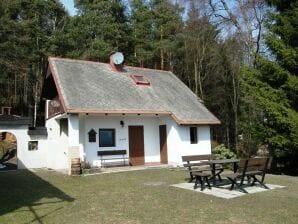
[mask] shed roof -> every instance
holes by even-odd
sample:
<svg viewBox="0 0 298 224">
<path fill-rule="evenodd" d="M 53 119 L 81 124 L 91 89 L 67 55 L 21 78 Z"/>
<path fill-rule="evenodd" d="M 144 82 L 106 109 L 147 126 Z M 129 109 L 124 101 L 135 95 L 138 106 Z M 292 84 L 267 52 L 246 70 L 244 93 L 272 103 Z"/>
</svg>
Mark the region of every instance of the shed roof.
<svg viewBox="0 0 298 224">
<path fill-rule="evenodd" d="M 219 124 L 220 122 L 199 100 L 197 96 L 180 80 L 171 72 L 158 70 L 124 66 L 123 71 L 121 72 L 114 71 L 110 65 L 105 63 L 77 60 L 57 58 L 50 57 L 49 60 L 50 69 L 52 74 L 61 100 L 65 111 L 69 113 L 139 113 L 168 114 L 172 116 L 178 124 Z M 145 75 L 150 81 L 150 86 L 138 85 L 132 80 L 131 75 Z"/>
<path fill-rule="evenodd" d="M 0 125 L 30 125 L 31 123 L 31 119 L 28 117 L 20 117 L 22 116 L 11 115 L 1 114 L 0 117 Z"/>
</svg>

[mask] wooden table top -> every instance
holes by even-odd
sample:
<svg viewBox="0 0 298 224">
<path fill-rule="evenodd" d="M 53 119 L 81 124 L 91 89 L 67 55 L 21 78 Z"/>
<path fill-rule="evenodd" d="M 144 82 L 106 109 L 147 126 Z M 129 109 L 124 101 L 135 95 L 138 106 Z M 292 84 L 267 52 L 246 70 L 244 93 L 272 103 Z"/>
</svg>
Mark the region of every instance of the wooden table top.
<svg viewBox="0 0 298 224">
<path fill-rule="evenodd" d="M 231 163 L 235 163 L 239 162 L 239 159 L 223 159 L 221 160 L 209 160 L 208 162 L 211 164 L 220 164 Z"/>
</svg>

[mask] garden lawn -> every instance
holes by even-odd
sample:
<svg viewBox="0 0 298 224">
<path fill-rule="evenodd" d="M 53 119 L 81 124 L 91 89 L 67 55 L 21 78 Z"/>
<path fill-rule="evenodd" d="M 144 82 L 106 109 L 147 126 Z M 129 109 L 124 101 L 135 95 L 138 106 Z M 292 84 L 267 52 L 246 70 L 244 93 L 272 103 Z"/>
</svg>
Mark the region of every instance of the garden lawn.
<svg viewBox="0 0 298 224">
<path fill-rule="evenodd" d="M 185 170 L 173 169 L 154 169 L 148 170 L 124 172 L 77 177 L 72 177 L 52 171 L 39 171 L 35 172 L 23 171 L 0 172 L 0 224 L 11 223 L 17 224 L 27 223 L 108 223 L 192 223 L 298 223 L 298 177 L 267 175 L 265 182 L 273 184 L 284 185 L 284 188 L 253 194 L 248 194 L 242 197 L 227 200 L 196 192 L 172 187 L 170 185 L 187 181 L 188 174 Z"/>
</svg>

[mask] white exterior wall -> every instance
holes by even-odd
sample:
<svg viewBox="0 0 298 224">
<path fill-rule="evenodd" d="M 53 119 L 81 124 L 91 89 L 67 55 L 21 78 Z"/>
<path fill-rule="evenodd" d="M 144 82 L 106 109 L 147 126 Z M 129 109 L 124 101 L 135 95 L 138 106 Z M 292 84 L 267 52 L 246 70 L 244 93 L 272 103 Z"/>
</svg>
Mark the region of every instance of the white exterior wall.
<svg viewBox="0 0 298 224">
<path fill-rule="evenodd" d="M 197 144 L 190 144 L 190 135 L 189 126 L 178 125 L 175 121 L 170 118 L 165 118 L 164 122 L 167 126 L 167 137 L 168 159 L 168 163 L 175 165 L 182 165 L 182 155 L 196 155 L 211 154 L 210 128 L 208 125 L 204 126 L 197 126 L 198 142 Z"/>
<path fill-rule="evenodd" d="M 53 118 L 46 120 L 48 136 L 30 136 L 27 134 L 28 126 L 5 126 L 0 127 L 0 132 L 9 132 L 15 135 L 17 139 L 17 148 L 18 168 L 38 168 L 45 167 L 55 169 L 69 169 L 69 158 L 71 158 L 69 147 L 78 147 L 81 160 L 85 159 L 93 166 L 100 166 L 100 157 L 96 155 L 98 150 L 127 150 L 127 156 L 129 156 L 129 145 L 128 126 L 144 126 L 144 145 L 145 163 L 156 162 L 160 162 L 159 125 L 167 125 L 167 139 L 168 163 L 175 165 L 182 165 L 181 155 L 211 154 L 210 129 L 208 125 L 204 126 L 198 126 L 198 144 L 190 144 L 189 126 L 185 126 L 177 125 L 175 121 L 169 117 L 130 116 L 96 116 L 88 115 L 72 116 L 68 119 L 68 133 L 60 130 L 60 120 Z M 102 128 L 112 128 L 116 131 L 115 135 L 116 147 L 99 147 L 98 131 Z M 97 133 L 96 142 L 88 142 L 88 132 L 93 128 Z M 28 151 L 28 141 L 38 141 L 38 151 Z M 124 128 L 120 124 L 120 120 L 124 121 Z"/>
<path fill-rule="evenodd" d="M 46 125 L 48 133 L 47 146 L 48 144 L 47 151 L 47 160 L 46 158 L 48 168 L 57 169 L 68 169 L 69 167 L 68 152 L 68 138 L 67 133 L 63 132 L 60 131 L 60 121 L 53 118 L 50 119 L 46 121 Z"/>
<path fill-rule="evenodd" d="M 17 140 L 17 161 L 18 169 L 33 168 L 38 168 L 47 167 L 46 157 L 47 149 L 47 141 L 45 137 L 41 136 L 33 136 L 31 137 L 27 134 L 28 130 L 28 126 L 26 125 L 19 125 L 15 126 L 1 126 L 0 128 L 0 132 L 8 132 L 13 133 Z M 28 141 L 38 141 L 38 150 L 29 151 L 28 148 Z"/>
<path fill-rule="evenodd" d="M 84 155 L 86 159 L 91 165 L 96 166 L 100 166 L 100 157 L 97 156 L 97 151 L 102 150 L 127 150 L 127 156 L 129 156 L 129 145 L 128 126 L 144 126 L 144 145 L 145 163 L 154 162 L 160 162 L 159 130 L 159 119 L 156 117 L 148 117 L 140 116 L 136 117 L 124 116 L 93 116 L 89 115 L 80 117 L 81 122 L 80 126 L 80 130 L 84 130 L 84 134 L 80 133 L 81 139 L 81 143 L 84 144 Z M 98 133 L 99 129 L 103 129 L 106 128 L 110 128 L 115 129 L 115 135 L 116 147 L 99 147 L 99 142 Z M 93 128 L 97 133 L 96 142 L 88 142 L 88 132 Z M 120 122 L 121 120 L 124 121 L 124 127 L 121 127 Z"/>
<path fill-rule="evenodd" d="M 80 116 L 80 145 L 84 148 L 83 157 L 93 166 L 100 166 L 100 157 L 96 155 L 98 150 L 127 150 L 127 157 L 129 154 L 129 145 L 128 126 L 139 125 L 144 126 L 144 145 L 145 163 L 156 162 L 160 162 L 160 150 L 159 129 L 159 125 L 167 125 L 167 137 L 168 159 L 168 164 L 178 165 L 182 164 L 181 156 L 184 155 L 211 154 L 210 130 L 209 126 L 197 126 L 198 130 L 198 144 L 190 144 L 190 139 L 189 126 L 182 126 L 177 124 L 172 118 L 168 117 L 124 116 L 91 116 L 93 115 L 85 116 Z M 115 129 L 115 135 L 116 147 L 99 147 L 98 131 L 102 128 L 110 128 Z M 88 132 L 93 128 L 97 133 L 96 142 L 88 142 Z M 120 120 L 124 121 L 124 127 L 121 127 Z"/>
</svg>

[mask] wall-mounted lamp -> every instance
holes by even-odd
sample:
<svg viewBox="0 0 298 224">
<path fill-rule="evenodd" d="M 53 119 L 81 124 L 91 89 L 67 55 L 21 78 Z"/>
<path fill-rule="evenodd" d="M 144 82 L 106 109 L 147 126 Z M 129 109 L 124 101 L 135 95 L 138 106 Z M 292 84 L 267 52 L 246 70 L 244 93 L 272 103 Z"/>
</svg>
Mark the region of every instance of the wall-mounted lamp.
<svg viewBox="0 0 298 224">
<path fill-rule="evenodd" d="M 121 127 L 123 128 L 124 126 L 124 121 L 122 119 L 120 122 Z"/>
</svg>

